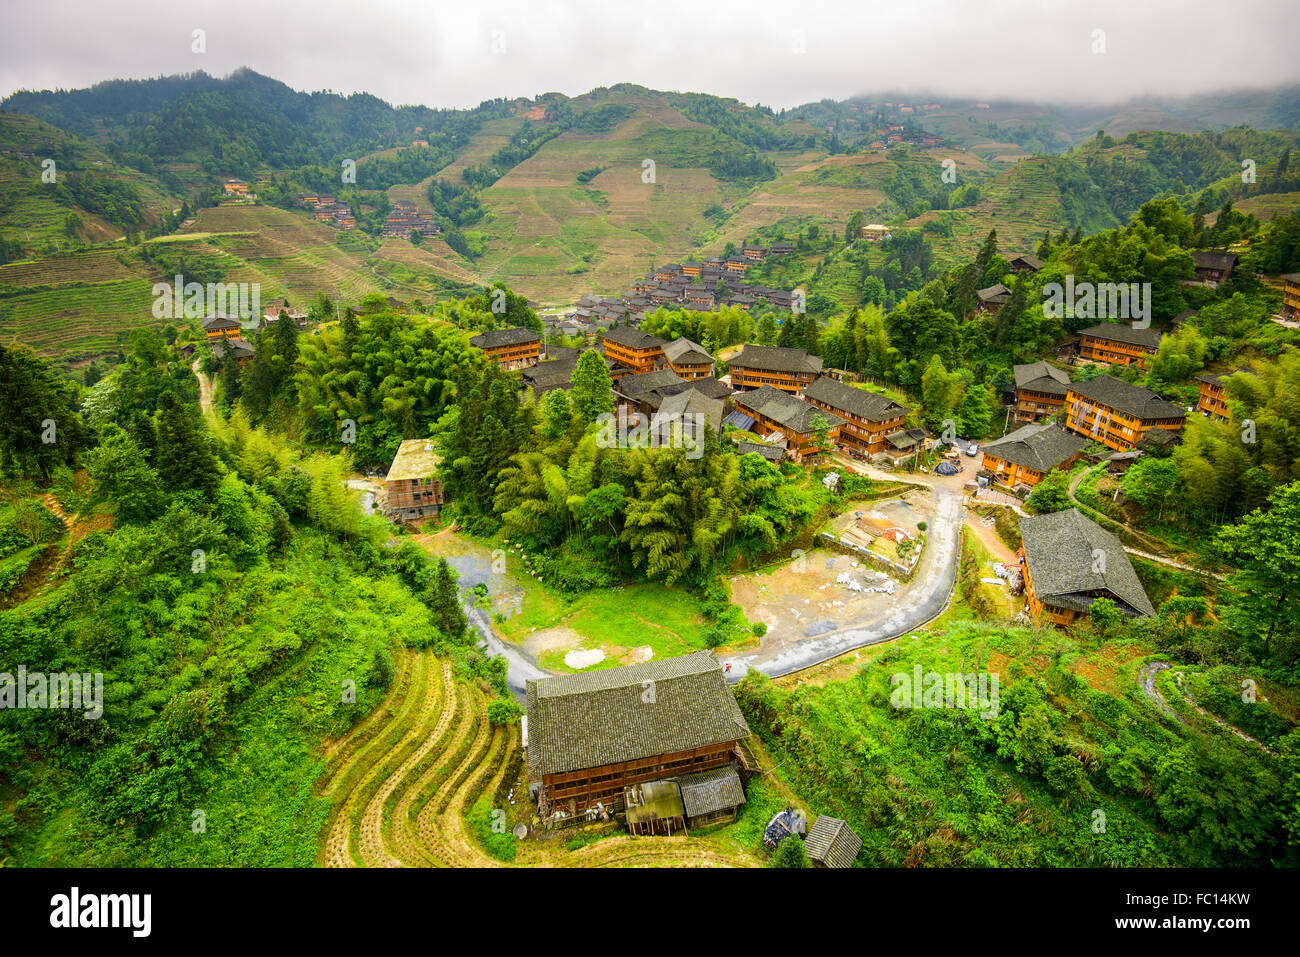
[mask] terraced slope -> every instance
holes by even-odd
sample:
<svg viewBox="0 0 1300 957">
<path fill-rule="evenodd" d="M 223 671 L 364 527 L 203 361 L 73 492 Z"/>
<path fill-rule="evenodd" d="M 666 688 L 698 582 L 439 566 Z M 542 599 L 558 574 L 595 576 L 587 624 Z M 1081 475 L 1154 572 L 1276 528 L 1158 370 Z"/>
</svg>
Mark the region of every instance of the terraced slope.
<svg viewBox="0 0 1300 957">
<path fill-rule="evenodd" d="M 454 680 L 450 665 L 427 652 L 408 650 L 399 655 L 392 687 L 383 704 L 343 739 L 328 748 L 321 792 L 336 802 L 319 841 L 318 864 L 329 867 L 411 867 L 505 866 L 483 849 L 466 819 L 466 812 L 480 796 L 495 794 L 519 756 L 518 726 L 493 728 L 486 719 L 487 695 L 476 685 Z M 514 866 L 754 866 L 758 862 L 750 855 L 707 839 L 679 838 L 638 839 L 622 836 L 602 840 L 571 852 L 558 840 L 520 842 Z"/>
</svg>

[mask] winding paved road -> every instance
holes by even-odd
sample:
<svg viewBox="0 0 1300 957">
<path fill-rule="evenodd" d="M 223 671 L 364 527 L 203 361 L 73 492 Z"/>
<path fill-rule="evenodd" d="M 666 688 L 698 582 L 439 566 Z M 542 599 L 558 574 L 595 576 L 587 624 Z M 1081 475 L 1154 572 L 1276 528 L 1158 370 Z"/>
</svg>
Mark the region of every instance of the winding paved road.
<svg viewBox="0 0 1300 957">
<path fill-rule="evenodd" d="M 947 605 L 956 583 L 961 530 L 964 514 L 961 491 L 940 486 L 932 487 L 937 499 L 935 517 L 928 534 L 927 544 L 913 579 L 919 589 L 908 597 L 907 604 L 896 607 L 880 620 L 838 630 L 778 647 L 724 657 L 723 662 L 732 664 L 727 680 L 737 681 L 752 669 L 774 678 L 805 669 L 850 651 L 897 638 L 923 625 L 940 614 Z"/>
</svg>

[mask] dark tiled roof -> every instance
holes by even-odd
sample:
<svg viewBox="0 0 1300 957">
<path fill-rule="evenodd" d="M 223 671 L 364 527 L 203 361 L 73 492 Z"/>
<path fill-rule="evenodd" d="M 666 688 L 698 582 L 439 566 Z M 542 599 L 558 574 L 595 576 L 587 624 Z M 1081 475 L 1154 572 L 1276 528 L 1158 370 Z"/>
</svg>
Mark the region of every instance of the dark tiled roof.
<svg viewBox="0 0 1300 957">
<path fill-rule="evenodd" d="M 255 353 L 254 346 L 246 341 L 238 338 L 214 341 L 211 346 L 211 350 L 214 357 L 220 359 L 225 356 L 227 349 L 238 359 L 252 357 Z"/>
<path fill-rule="evenodd" d="M 669 368 L 645 373 L 625 376 L 617 380 L 614 384 L 615 391 L 622 395 L 631 398 L 672 385 L 686 382 Z"/>
<path fill-rule="evenodd" d="M 1041 259 L 1029 254 L 1024 254 L 1015 257 L 1010 260 L 1010 265 L 1014 266 L 1017 262 L 1022 263 L 1035 271 L 1041 270 L 1045 264 Z"/>
<path fill-rule="evenodd" d="M 1230 372 L 1218 373 L 1205 373 L 1199 374 L 1194 378 L 1198 381 L 1205 382 L 1211 384 L 1220 384 L 1222 379 L 1228 376 L 1240 373 L 1252 374 L 1252 370 L 1245 367 L 1238 367 Z"/>
<path fill-rule="evenodd" d="M 492 348 L 534 342 L 540 342 L 541 336 L 532 330 L 520 327 L 485 331 L 471 338 L 470 344 L 481 349 Z"/>
<path fill-rule="evenodd" d="M 735 444 L 740 455 L 755 453 L 772 462 L 779 463 L 786 457 L 786 451 L 782 448 L 761 443 L 755 443 L 736 440 Z"/>
<path fill-rule="evenodd" d="M 664 340 L 629 326 L 620 326 L 609 329 L 605 334 L 604 339 L 638 350 L 662 349 L 665 344 Z"/>
<path fill-rule="evenodd" d="M 1044 473 L 1058 466 L 1081 451 L 1088 443 L 1088 439 L 1053 424 L 1040 425 L 1027 425 L 991 443 L 985 445 L 983 450 L 985 454 Z"/>
<path fill-rule="evenodd" d="M 1109 375 L 1104 375 L 1092 380 L 1072 383 L 1069 390 L 1081 396 L 1142 419 L 1157 419 L 1184 418 L 1186 414 L 1183 408 L 1162 398 L 1153 391 L 1127 383 Z"/>
<path fill-rule="evenodd" d="M 727 363 L 732 368 L 749 368 L 764 371 L 773 371 L 789 373 L 820 373 L 822 366 L 822 357 L 809 355 L 805 350 L 787 348 L 747 345 Z"/>
<path fill-rule="evenodd" d="M 811 404 L 769 385 L 764 385 L 758 389 L 737 395 L 734 401 L 737 405 L 758 412 L 779 425 L 799 434 L 808 434 L 817 431 L 814 422 L 818 415 L 832 428 L 844 424 L 846 420 L 831 412 L 822 410 Z"/>
<path fill-rule="evenodd" d="M 670 362 L 678 364 L 703 364 L 713 362 L 712 357 L 703 346 L 683 337 L 680 337 L 662 346 L 665 356 Z"/>
<path fill-rule="evenodd" d="M 526 681 L 526 701 L 529 734 L 528 765 L 531 774 L 559 773 L 709 746 L 740 739 L 750 733 L 716 658 L 710 652 L 697 653 L 611 669 Z"/>
<path fill-rule="evenodd" d="M 1066 372 L 1041 360 L 1033 363 L 1013 365 L 1013 370 L 1016 387 L 1028 389 L 1045 394 L 1064 396 L 1071 379 Z"/>
<path fill-rule="evenodd" d="M 904 416 L 910 411 L 886 396 L 855 388 L 827 376 L 823 376 L 804 388 L 804 397 L 824 403 L 834 409 L 843 411 L 870 421 L 883 421 Z"/>
<path fill-rule="evenodd" d="M 848 824 L 842 820 L 821 814 L 810 829 L 805 843 L 808 859 L 822 863 L 827 867 L 850 868 L 862 846 L 862 841 Z"/>
<path fill-rule="evenodd" d="M 739 777 L 734 768 L 729 765 L 679 777 L 677 781 L 685 811 L 686 817 L 698 817 L 718 811 L 737 807 L 745 802 L 745 796 Z"/>
<path fill-rule="evenodd" d="M 717 432 L 721 429 L 724 402 L 720 399 L 710 398 L 691 388 L 686 388 L 681 391 L 663 398 L 659 406 L 659 414 L 662 419 L 688 414 L 698 414 L 703 416 L 710 428 Z"/>
<path fill-rule="evenodd" d="M 885 440 L 891 445 L 898 449 L 906 449 L 914 447 L 923 442 L 925 438 L 925 432 L 921 429 L 910 429 L 895 432 L 885 436 Z"/>
<path fill-rule="evenodd" d="M 688 386 L 710 398 L 721 399 L 729 398 L 732 394 L 732 390 L 721 380 L 705 377 L 698 377 L 687 380 Z"/>
<path fill-rule="evenodd" d="M 1219 270 L 1229 270 L 1235 267 L 1239 259 L 1235 254 L 1203 251 L 1194 251 L 1191 253 L 1195 268 Z"/>
<path fill-rule="evenodd" d="M 1152 328 L 1140 329 L 1126 323 L 1112 322 L 1103 322 L 1079 331 L 1081 336 L 1089 336 L 1131 345 L 1135 345 L 1153 349 L 1157 348 L 1162 337 L 1162 333 Z"/>
<path fill-rule="evenodd" d="M 976 291 L 976 295 L 981 302 L 987 302 L 1004 301 L 1009 298 L 1011 294 L 1011 290 L 1002 283 L 997 283 L 992 286 L 981 289 Z"/>
<path fill-rule="evenodd" d="M 1082 515 L 1076 508 L 1045 515 L 1021 518 L 1019 524 L 1024 547 L 1026 564 L 1039 600 L 1055 606 L 1087 613 L 1095 596 L 1091 592 L 1106 591 L 1112 596 L 1122 611 L 1132 616 L 1153 615 L 1155 611 L 1143 588 L 1119 539 Z"/>
</svg>

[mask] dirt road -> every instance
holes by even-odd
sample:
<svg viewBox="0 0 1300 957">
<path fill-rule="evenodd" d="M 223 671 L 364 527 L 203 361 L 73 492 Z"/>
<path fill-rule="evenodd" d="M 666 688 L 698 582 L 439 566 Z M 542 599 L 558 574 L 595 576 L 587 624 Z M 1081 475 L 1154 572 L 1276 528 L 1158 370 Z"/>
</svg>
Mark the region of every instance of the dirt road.
<svg viewBox="0 0 1300 957">
<path fill-rule="evenodd" d="M 212 384 L 208 377 L 201 369 L 201 359 L 196 358 L 191 368 L 195 375 L 199 385 L 199 402 L 202 413 L 206 415 L 212 411 Z"/>
</svg>

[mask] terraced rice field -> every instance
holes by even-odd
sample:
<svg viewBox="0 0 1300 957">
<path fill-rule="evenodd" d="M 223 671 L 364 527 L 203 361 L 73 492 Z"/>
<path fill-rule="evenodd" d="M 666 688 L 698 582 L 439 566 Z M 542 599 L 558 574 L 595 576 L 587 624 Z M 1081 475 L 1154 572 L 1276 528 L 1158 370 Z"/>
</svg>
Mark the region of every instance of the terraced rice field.
<svg viewBox="0 0 1300 957">
<path fill-rule="evenodd" d="M 328 867 L 429 867 L 506 866 L 484 850 L 464 816 L 477 798 L 494 794 L 512 769 L 518 767 L 520 740 L 517 725 L 493 728 L 486 719 L 487 696 L 476 684 L 454 681 L 450 664 L 425 651 L 406 650 L 399 656 L 392 686 L 384 702 L 346 737 L 328 747 L 321 794 L 335 802 L 320 839 L 317 864 Z M 756 858 L 708 838 L 635 838 L 619 835 L 568 852 L 562 840 L 522 840 L 513 866 L 757 866 Z"/>
</svg>

